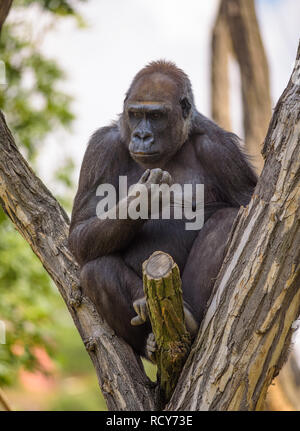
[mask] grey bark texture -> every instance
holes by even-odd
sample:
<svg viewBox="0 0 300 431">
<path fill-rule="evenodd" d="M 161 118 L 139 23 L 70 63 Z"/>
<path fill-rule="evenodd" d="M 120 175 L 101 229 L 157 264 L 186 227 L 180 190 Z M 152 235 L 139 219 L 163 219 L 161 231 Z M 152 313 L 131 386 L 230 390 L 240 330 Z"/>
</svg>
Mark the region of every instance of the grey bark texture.
<svg viewBox="0 0 300 431">
<path fill-rule="evenodd" d="M 296 65 L 288 85 L 275 109 L 264 145 L 263 154 L 266 160 L 264 168 L 252 198 L 247 208 L 241 208 L 233 228 L 226 257 L 215 284 L 213 294 L 195 344 L 182 373 L 168 408 L 176 410 L 251 410 L 262 409 L 269 384 L 278 373 L 287 355 L 292 333 L 292 325 L 300 313 L 300 276 L 299 272 L 300 250 L 300 79 L 300 47 L 299 45 Z"/>
<path fill-rule="evenodd" d="M 78 266 L 68 248 L 67 244 L 69 221 L 65 212 L 48 190 L 28 165 L 18 150 L 11 134 L 5 122 L 4 116 L 0 112 L 0 202 L 17 229 L 30 245 L 57 286 L 71 314 L 73 319 L 93 362 L 103 394 L 107 402 L 108 408 L 112 410 L 135 410 L 154 409 L 153 385 L 145 375 L 141 361 L 134 354 L 131 348 L 122 340 L 118 338 L 98 314 L 90 301 L 81 295 L 78 273 Z"/>
</svg>

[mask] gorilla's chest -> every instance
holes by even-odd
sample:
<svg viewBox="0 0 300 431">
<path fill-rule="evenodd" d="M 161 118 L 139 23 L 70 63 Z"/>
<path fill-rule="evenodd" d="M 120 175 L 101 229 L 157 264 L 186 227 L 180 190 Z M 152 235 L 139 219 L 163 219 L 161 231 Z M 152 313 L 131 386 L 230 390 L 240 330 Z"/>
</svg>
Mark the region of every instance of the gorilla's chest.
<svg viewBox="0 0 300 431">
<path fill-rule="evenodd" d="M 136 273 L 141 274 L 142 263 L 155 251 L 160 250 L 170 254 L 178 265 L 182 272 L 194 240 L 199 232 L 198 230 L 186 230 L 186 220 L 183 204 L 189 205 L 194 211 L 196 203 L 196 184 L 203 184 L 203 177 L 200 171 L 191 167 L 178 166 L 174 165 L 164 167 L 172 176 L 173 184 L 179 185 L 176 201 L 171 207 L 170 212 L 171 216 L 170 219 L 150 219 L 145 222 L 143 226 L 138 232 L 130 245 L 124 253 L 124 259 L 127 264 L 134 269 Z M 128 175 L 128 184 L 129 186 L 137 181 L 136 176 Z M 183 216 L 179 219 L 174 219 L 174 205 L 177 206 L 177 211 Z M 186 187 L 187 194 L 185 196 L 184 189 Z M 182 205 L 181 210 L 178 208 Z"/>
</svg>

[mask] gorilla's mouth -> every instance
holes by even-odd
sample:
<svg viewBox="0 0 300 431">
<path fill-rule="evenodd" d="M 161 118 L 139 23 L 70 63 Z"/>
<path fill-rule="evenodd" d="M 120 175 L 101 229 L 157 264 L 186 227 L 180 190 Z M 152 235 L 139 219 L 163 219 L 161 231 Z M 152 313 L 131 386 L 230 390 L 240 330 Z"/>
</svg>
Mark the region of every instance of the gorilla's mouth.
<svg viewBox="0 0 300 431">
<path fill-rule="evenodd" d="M 131 152 L 131 155 L 136 158 L 152 158 L 160 155 L 160 153 L 158 152 L 144 152 L 138 151 L 140 152 Z"/>
<path fill-rule="evenodd" d="M 132 154 L 139 156 L 151 156 L 159 154 L 159 152 L 151 152 L 153 153 L 147 152 L 133 152 Z"/>
</svg>

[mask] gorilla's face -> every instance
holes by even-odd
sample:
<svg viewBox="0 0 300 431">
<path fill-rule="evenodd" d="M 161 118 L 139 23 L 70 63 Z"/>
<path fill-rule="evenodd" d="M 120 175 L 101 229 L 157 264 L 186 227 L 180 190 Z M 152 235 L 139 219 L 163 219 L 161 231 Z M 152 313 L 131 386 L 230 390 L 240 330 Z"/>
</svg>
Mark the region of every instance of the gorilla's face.
<svg viewBox="0 0 300 431">
<path fill-rule="evenodd" d="M 129 144 L 128 148 L 131 156 L 135 161 L 141 165 L 149 168 L 154 167 L 161 167 L 170 159 L 171 159 L 183 144 L 187 138 L 188 134 L 189 115 L 190 105 L 186 106 L 187 101 L 183 101 L 180 97 L 177 86 L 172 79 L 165 75 L 160 73 L 155 73 L 140 78 L 134 85 L 124 104 L 123 120 L 126 126 Z"/>
</svg>

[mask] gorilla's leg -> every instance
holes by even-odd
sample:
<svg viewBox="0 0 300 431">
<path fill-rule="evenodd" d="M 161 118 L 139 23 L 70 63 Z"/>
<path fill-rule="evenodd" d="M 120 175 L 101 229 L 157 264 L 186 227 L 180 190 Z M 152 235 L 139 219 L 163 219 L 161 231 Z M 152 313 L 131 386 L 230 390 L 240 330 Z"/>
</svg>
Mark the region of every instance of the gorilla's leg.
<svg viewBox="0 0 300 431">
<path fill-rule="evenodd" d="M 196 319 L 199 324 L 203 318 L 207 302 L 209 298 L 216 278 L 223 262 L 225 248 L 233 222 L 238 212 L 238 208 L 223 208 L 214 213 L 204 225 L 194 242 L 182 275 L 183 295 L 186 307 L 189 308 L 192 314 Z"/>
<path fill-rule="evenodd" d="M 127 341 L 135 350 L 138 354 L 145 355 L 145 348 L 147 336 L 152 331 L 149 322 L 143 324 L 138 326 L 132 326 L 131 321 L 136 315 L 133 306 L 134 301 L 144 296 L 142 284 L 142 280 L 127 266 L 119 255 L 115 254 L 102 257 L 87 263 L 83 267 L 81 271 L 81 284 L 83 292 L 92 300 L 101 315 L 116 333 Z"/>
</svg>

